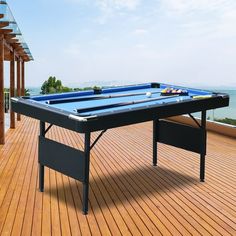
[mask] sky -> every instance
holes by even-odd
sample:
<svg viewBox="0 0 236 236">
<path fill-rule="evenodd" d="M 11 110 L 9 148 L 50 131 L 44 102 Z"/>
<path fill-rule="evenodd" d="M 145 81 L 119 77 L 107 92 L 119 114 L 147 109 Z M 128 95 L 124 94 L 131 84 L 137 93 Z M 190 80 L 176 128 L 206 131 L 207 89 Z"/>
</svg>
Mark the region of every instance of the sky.
<svg viewBox="0 0 236 236">
<path fill-rule="evenodd" d="M 25 0 L 18 1 L 8 0 L 9 5 L 35 60 L 26 64 L 26 87 L 39 87 L 50 76 L 56 76 L 65 86 L 76 87 L 91 85 L 114 85 L 149 82 L 161 82 L 196 87 L 236 87 L 236 0 L 230 0 L 39 0 L 35 1 Z"/>
</svg>

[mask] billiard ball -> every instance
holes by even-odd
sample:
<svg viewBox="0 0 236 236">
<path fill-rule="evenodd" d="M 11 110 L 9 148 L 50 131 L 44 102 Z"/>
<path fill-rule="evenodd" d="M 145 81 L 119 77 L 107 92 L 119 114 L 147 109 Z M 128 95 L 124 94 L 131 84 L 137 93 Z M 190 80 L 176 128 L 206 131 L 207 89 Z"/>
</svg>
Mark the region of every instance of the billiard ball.
<svg viewBox="0 0 236 236">
<path fill-rule="evenodd" d="M 151 92 L 147 92 L 146 95 L 146 97 L 150 98 L 152 95 L 152 93 Z"/>
</svg>

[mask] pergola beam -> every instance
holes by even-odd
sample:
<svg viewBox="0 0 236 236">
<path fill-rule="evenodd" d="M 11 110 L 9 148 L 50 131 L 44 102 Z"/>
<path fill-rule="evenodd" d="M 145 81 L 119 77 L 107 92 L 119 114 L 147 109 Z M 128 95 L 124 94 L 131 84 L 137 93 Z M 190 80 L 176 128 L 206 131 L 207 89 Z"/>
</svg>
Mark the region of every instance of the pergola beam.
<svg viewBox="0 0 236 236">
<path fill-rule="evenodd" d="M 33 59 L 29 49 L 14 18 L 6 1 L 0 1 L 0 6 L 4 5 L 4 7 L 0 8 L 1 13 L 0 16 L 0 144 L 4 144 L 5 140 L 5 131 L 4 114 L 5 110 L 4 101 L 4 60 L 10 61 L 10 97 L 19 96 L 23 96 L 25 92 L 25 63 Z M 15 129 L 15 114 L 10 109 L 10 127 Z M 20 120 L 20 114 L 17 114 L 17 120 Z M 17 68 L 16 65 L 16 60 L 17 62 Z M 17 72 L 15 76 L 15 71 Z"/>
<path fill-rule="evenodd" d="M 7 43 L 10 44 L 17 43 L 18 41 L 19 40 L 13 38 L 11 39 L 6 40 Z"/>
<path fill-rule="evenodd" d="M 4 35 L 5 40 L 4 43 L 5 47 L 11 52 L 15 51 L 13 52 L 15 52 L 15 57 L 18 58 L 20 57 L 19 52 L 18 54 L 17 49 L 21 48 L 20 47 L 20 44 L 16 42 L 10 44 L 9 41 L 10 40 L 5 38 L 8 38 L 6 37 L 11 35 L 5 35 Z"/>
<path fill-rule="evenodd" d="M 9 29 L 0 29 L 0 34 L 9 34 L 13 32 L 13 30 Z"/>
<path fill-rule="evenodd" d="M 9 22 L 0 22 L 0 28 L 3 28 L 9 26 Z"/>
<path fill-rule="evenodd" d="M 15 38 L 16 36 L 16 34 L 8 34 L 4 35 L 4 36 L 6 40 Z"/>
<path fill-rule="evenodd" d="M 4 42 L 6 47 L 12 52 L 14 49 L 15 53 L 15 56 L 18 58 L 22 58 L 27 57 L 28 59 L 28 55 L 27 55 L 22 47 L 21 43 L 19 43 L 19 40 L 15 38 L 16 36 L 15 34 L 11 34 L 12 32 L 12 30 L 6 29 L 0 29 L 0 33 L 4 34 L 5 42 Z"/>
</svg>

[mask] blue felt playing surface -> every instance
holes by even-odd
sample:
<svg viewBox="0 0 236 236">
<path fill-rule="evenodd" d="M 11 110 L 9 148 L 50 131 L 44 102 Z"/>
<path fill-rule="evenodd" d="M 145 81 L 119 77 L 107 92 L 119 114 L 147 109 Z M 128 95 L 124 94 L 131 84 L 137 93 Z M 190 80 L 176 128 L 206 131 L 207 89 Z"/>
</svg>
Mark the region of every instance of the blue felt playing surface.
<svg viewBox="0 0 236 236">
<path fill-rule="evenodd" d="M 112 104 L 124 102 L 130 102 L 142 100 L 149 100 L 155 98 L 161 97 L 160 93 L 164 88 L 169 87 L 173 87 L 177 89 L 186 89 L 190 95 L 187 96 L 181 96 L 169 98 L 164 98 L 160 100 L 146 102 L 118 107 L 111 108 L 107 109 L 99 109 L 94 111 L 81 113 L 81 115 L 98 115 L 104 113 L 125 110 L 141 108 L 154 105 L 159 105 L 165 103 L 182 102 L 191 99 L 191 96 L 202 95 L 211 95 L 212 92 L 200 90 L 184 88 L 183 87 L 166 85 L 162 84 L 160 88 L 152 88 L 150 84 L 142 84 L 144 85 L 128 86 L 120 87 L 116 88 L 112 88 L 104 89 L 101 95 L 93 95 L 93 91 L 79 92 L 51 95 L 33 97 L 32 99 L 36 102 L 52 107 L 69 112 L 73 114 L 78 114 L 76 110 L 78 109 L 94 107 Z M 103 96 L 123 94 L 135 94 L 137 93 L 144 93 L 144 95 L 138 95 L 123 97 L 104 99 L 86 101 L 72 102 L 53 104 L 48 105 L 47 101 L 54 99 L 61 99 L 86 97 L 97 96 Z M 146 92 L 151 92 L 152 95 L 149 99 L 146 95 Z"/>
</svg>

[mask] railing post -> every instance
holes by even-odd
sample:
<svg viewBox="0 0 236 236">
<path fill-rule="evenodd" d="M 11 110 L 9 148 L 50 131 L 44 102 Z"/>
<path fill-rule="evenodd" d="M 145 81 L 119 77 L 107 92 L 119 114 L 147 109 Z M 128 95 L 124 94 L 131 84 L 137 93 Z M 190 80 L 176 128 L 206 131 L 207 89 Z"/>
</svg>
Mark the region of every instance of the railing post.
<svg viewBox="0 0 236 236">
<path fill-rule="evenodd" d="M 20 58 L 18 58 L 17 63 L 17 96 L 21 96 L 21 78 L 20 67 L 21 61 L 20 63 Z M 21 119 L 21 117 L 19 113 L 17 113 L 17 120 L 20 121 Z"/>
<path fill-rule="evenodd" d="M 22 59 L 21 66 L 21 96 L 25 96 L 25 63 Z"/>
<path fill-rule="evenodd" d="M 9 109 L 10 97 L 10 93 L 8 92 L 4 92 L 4 109 L 5 113 L 8 113 Z"/>
<path fill-rule="evenodd" d="M 5 125 L 4 102 L 4 35 L 0 35 L 0 144 L 4 144 L 5 142 Z"/>
<path fill-rule="evenodd" d="M 15 53 L 14 49 L 13 52 L 11 52 L 10 70 L 10 97 L 14 97 L 15 95 Z M 15 127 L 15 114 L 12 110 L 11 108 L 10 111 L 10 128 L 14 129 Z"/>
</svg>

